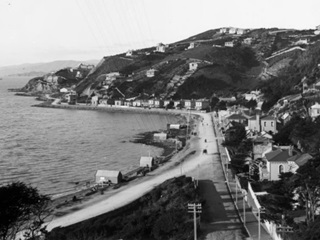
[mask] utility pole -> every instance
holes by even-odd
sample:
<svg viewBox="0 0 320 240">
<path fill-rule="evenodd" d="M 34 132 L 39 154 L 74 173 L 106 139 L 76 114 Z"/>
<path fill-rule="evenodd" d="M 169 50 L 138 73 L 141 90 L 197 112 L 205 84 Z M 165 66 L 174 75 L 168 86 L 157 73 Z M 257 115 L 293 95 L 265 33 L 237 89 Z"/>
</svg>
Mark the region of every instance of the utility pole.
<svg viewBox="0 0 320 240">
<path fill-rule="evenodd" d="M 188 204 L 188 211 L 189 213 L 193 213 L 194 219 L 194 240 L 197 240 L 197 226 L 196 217 L 196 213 L 200 213 L 202 212 L 202 208 L 201 203 L 197 204 L 193 203 L 194 204 Z"/>
</svg>

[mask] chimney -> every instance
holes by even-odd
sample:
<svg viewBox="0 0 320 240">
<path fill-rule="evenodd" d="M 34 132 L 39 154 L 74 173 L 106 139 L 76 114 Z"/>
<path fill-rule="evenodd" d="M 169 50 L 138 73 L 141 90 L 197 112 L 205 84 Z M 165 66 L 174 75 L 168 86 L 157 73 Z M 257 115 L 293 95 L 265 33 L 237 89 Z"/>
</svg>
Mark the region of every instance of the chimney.
<svg viewBox="0 0 320 240">
<path fill-rule="evenodd" d="M 289 156 L 293 156 L 293 147 L 291 144 L 288 151 Z"/>
</svg>

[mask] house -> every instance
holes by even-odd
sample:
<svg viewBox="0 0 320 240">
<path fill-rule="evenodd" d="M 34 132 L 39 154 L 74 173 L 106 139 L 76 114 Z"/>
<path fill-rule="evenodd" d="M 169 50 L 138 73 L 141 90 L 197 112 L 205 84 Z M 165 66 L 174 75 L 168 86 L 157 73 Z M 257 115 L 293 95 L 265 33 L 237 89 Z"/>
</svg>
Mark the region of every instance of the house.
<svg viewBox="0 0 320 240">
<path fill-rule="evenodd" d="M 248 31 L 245 29 L 240 29 L 240 28 L 236 30 L 236 34 L 238 35 L 242 35 L 246 33 Z"/>
<path fill-rule="evenodd" d="M 154 107 L 154 99 L 149 99 L 148 102 L 148 106 L 153 107 Z"/>
<path fill-rule="evenodd" d="M 243 41 L 243 43 L 247 45 L 251 45 L 252 43 L 252 41 L 253 39 L 249 37 L 250 38 L 245 38 Z"/>
<path fill-rule="evenodd" d="M 279 180 L 279 175 L 282 173 L 289 172 L 289 168 L 290 169 L 288 164 L 287 159 L 293 156 L 292 148 L 284 150 L 282 149 L 278 149 L 265 154 L 265 157 L 267 161 L 267 170 L 269 174 L 268 179 L 270 181 L 274 181 Z"/>
<path fill-rule="evenodd" d="M 154 99 L 154 107 L 157 108 L 162 108 L 164 105 L 164 101 L 160 99 Z"/>
<path fill-rule="evenodd" d="M 319 35 L 320 33 L 320 25 L 318 25 L 317 27 L 316 25 L 316 30 L 314 32 L 315 35 Z"/>
<path fill-rule="evenodd" d="M 306 44 L 306 45 L 309 44 L 309 39 L 307 38 L 303 38 L 299 39 L 296 43 L 295 41 L 295 45 Z"/>
<path fill-rule="evenodd" d="M 259 136 L 252 140 L 253 144 L 253 159 L 255 160 L 259 158 L 263 158 L 265 155 L 267 153 L 271 151 L 272 151 L 272 145 L 273 147 L 272 140 L 261 136 Z"/>
<path fill-rule="evenodd" d="M 94 105 L 98 105 L 98 96 L 93 96 L 91 99 L 91 104 Z"/>
<path fill-rule="evenodd" d="M 114 105 L 117 106 L 123 106 L 124 105 L 124 101 L 119 99 L 118 99 L 113 102 L 115 102 Z"/>
<path fill-rule="evenodd" d="M 316 103 L 309 108 L 309 114 L 312 119 L 314 119 L 320 115 L 320 104 L 316 102 Z"/>
<path fill-rule="evenodd" d="M 229 30 L 229 34 L 236 34 L 237 30 L 237 28 L 230 28 Z"/>
<path fill-rule="evenodd" d="M 167 138 L 167 133 L 162 132 L 160 133 L 154 133 L 153 136 L 154 141 L 157 142 L 165 141 Z"/>
<path fill-rule="evenodd" d="M 120 171 L 106 170 L 97 170 L 95 177 L 96 183 L 107 183 L 112 182 L 110 183 L 116 184 L 120 183 L 122 180 L 122 173 Z"/>
<path fill-rule="evenodd" d="M 290 121 L 291 117 L 291 115 L 287 112 L 283 114 L 280 118 L 282 120 L 283 124 L 285 124 Z"/>
<path fill-rule="evenodd" d="M 167 124 L 167 130 L 176 129 L 180 129 L 181 128 L 180 124 Z"/>
<path fill-rule="evenodd" d="M 140 159 L 140 167 L 145 167 L 149 168 L 153 167 L 154 163 L 154 158 L 150 156 L 142 156 Z"/>
<path fill-rule="evenodd" d="M 174 108 L 182 108 L 183 106 L 183 102 L 180 100 L 175 100 L 173 101 L 174 103 L 173 107 L 174 105 Z"/>
<path fill-rule="evenodd" d="M 261 93 L 260 90 L 257 90 L 253 91 L 249 92 L 251 93 L 247 93 L 243 94 L 243 96 L 247 101 L 254 100 L 259 101 L 261 97 Z"/>
<path fill-rule="evenodd" d="M 226 28 L 222 28 L 218 31 L 221 33 L 227 33 L 228 29 Z"/>
<path fill-rule="evenodd" d="M 236 99 L 233 95 L 233 97 L 219 97 L 219 101 L 229 102 L 233 102 L 237 100 Z"/>
<path fill-rule="evenodd" d="M 195 101 L 193 100 L 186 100 L 182 101 L 184 102 L 184 108 L 188 109 L 186 110 L 193 109 L 195 108 Z"/>
<path fill-rule="evenodd" d="M 303 153 L 305 154 L 295 152 L 292 146 L 291 146 L 286 149 L 282 149 L 280 148 L 265 154 L 265 157 L 267 161 L 267 170 L 269 174 L 268 180 L 272 181 L 279 180 L 279 175 L 282 173 L 290 172 L 295 173 L 297 169 L 306 163 L 311 159 L 312 159 L 312 156 L 307 153 Z"/>
<path fill-rule="evenodd" d="M 136 99 L 132 102 L 132 106 L 135 107 L 141 107 L 142 105 L 142 100 L 140 99 Z"/>
<path fill-rule="evenodd" d="M 225 42 L 224 46 L 227 47 L 234 47 L 234 42 L 232 41 L 228 41 L 230 42 Z"/>
<path fill-rule="evenodd" d="M 301 153 L 287 159 L 287 160 L 289 167 L 289 171 L 293 173 L 296 173 L 297 169 L 305 164 L 310 160 L 313 158 L 310 154 L 306 153 L 302 154 Z"/>
<path fill-rule="evenodd" d="M 133 106 L 133 102 L 129 100 L 125 100 L 123 103 L 123 105 L 129 107 Z"/>
<path fill-rule="evenodd" d="M 191 42 L 187 49 L 191 49 L 195 48 L 195 43 L 193 42 Z"/>
<path fill-rule="evenodd" d="M 157 74 L 156 73 L 158 70 L 152 68 L 152 69 L 147 70 L 146 72 L 146 76 L 149 78 L 153 77 Z"/>
<path fill-rule="evenodd" d="M 267 116 L 261 117 L 260 114 L 256 114 L 256 116 L 254 116 L 248 119 L 248 128 L 251 130 L 258 132 L 264 131 L 267 132 L 277 133 L 276 124 L 276 120 L 275 118 L 271 116 Z"/>
<path fill-rule="evenodd" d="M 165 100 L 163 101 L 164 107 L 166 107 L 170 104 L 171 100 Z"/>
<path fill-rule="evenodd" d="M 247 120 L 248 119 L 241 114 L 233 114 L 229 116 L 226 119 L 227 123 L 233 122 L 237 122 L 242 124 L 246 124 Z"/>
<path fill-rule="evenodd" d="M 189 69 L 190 71 L 194 71 L 197 70 L 198 66 L 199 66 L 200 62 L 192 62 L 190 63 L 189 64 Z"/>
<path fill-rule="evenodd" d="M 162 44 L 164 43 L 160 43 L 156 46 L 156 50 L 154 51 L 159 52 L 165 52 L 166 50 L 166 45 Z"/>
<path fill-rule="evenodd" d="M 203 99 L 202 100 L 200 99 L 198 100 L 196 100 L 195 103 L 195 109 L 198 110 L 207 109 L 210 105 L 209 100 Z"/>
<path fill-rule="evenodd" d="M 133 50 L 129 50 L 126 52 L 126 56 L 132 56 L 133 54 Z"/>
</svg>

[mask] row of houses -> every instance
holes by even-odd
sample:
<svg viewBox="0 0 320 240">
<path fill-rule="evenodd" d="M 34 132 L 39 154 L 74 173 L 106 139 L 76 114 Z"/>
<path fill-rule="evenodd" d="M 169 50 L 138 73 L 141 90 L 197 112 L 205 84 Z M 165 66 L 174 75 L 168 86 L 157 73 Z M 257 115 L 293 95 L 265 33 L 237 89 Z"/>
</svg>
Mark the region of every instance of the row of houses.
<svg viewBox="0 0 320 240">
<path fill-rule="evenodd" d="M 206 99 L 190 100 L 184 99 L 186 100 L 165 100 L 154 98 L 150 99 L 138 99 L 132 100 L 118 99 L 114 100 L 114 104 L 110 104 L 110 103 L 111 102 L 106 99 L 100 99 L 99 102 L 100 105 L 110 105 L 121 106 L 134 107 L 155 108 L 162 108 L 171 107 L 177 109 L 190 109 L 199 110 L 206 109 L 210 106 L 210 102 Z"/>
<path fill-rule="evenodd" d="M 248 29 L 237 28 L 231 27 L 229 28 L 222 28 L 218 31 L 221 33 L 225 33 L 232 34 L 242 35 L 248 32 Z"/>
</svg>

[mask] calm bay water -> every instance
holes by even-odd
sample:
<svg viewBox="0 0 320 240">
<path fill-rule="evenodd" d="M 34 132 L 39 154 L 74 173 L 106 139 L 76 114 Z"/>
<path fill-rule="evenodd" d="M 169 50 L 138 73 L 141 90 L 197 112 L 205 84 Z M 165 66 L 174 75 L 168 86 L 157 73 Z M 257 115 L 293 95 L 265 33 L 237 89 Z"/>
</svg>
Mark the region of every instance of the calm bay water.
<svg viewBox="0 0 320 240">
<path fill-rule="evenodd" d="M 22 181 L 31 184 L 39 189 L 41 193 L 54 194 L 75 189 L 75 182 L 93 180 L 96 169 L 120 170 L 124 173 L 138 166 L 140 156 L 150 154 L 154 156 L 161 154 L 162 149 L 129 142 L 137 133 L 165 129 L 167 123 L 177 121 L 174 116 L 128 113 L 111 113 L 105 112 L 38 108 L 30 106 L 37 103 L 34 98 L 15 96 L 13 92 L 7 92 L 8 88 L 19 88 L 26 84 L 29 78 L 4 78 L 0 83 L 0 184 L 16 181 Z"/>
</svg>

